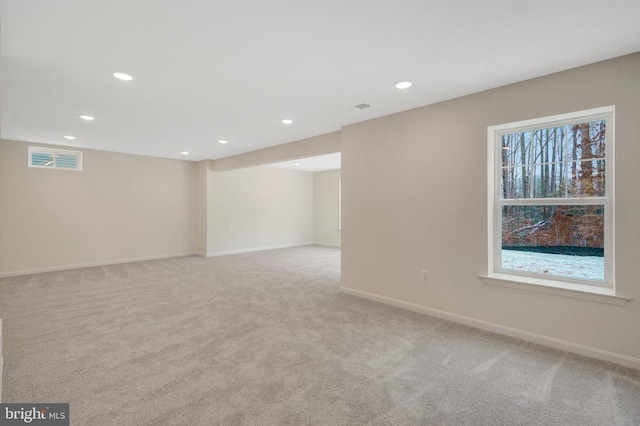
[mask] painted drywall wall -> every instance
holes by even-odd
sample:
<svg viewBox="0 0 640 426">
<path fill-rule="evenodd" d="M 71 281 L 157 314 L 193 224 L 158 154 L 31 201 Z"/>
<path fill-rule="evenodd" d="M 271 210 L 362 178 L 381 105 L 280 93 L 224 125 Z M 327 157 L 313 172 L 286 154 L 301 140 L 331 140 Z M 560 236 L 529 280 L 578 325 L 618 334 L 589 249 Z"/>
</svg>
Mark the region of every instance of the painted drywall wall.
<svg viewBox="0 0 640 426">
<path fill-rule="evenodd" d="M 0 146 L 0 275 L 147 258 L 183 255 L 196 251 L 197 163 L 188 161 L 172 160 L 83 149 L 83 171 L 41 169 L 27 167 L 28 147 L 47 145 L 1 140 Z"/>
<path fill-rule="evenodd" d="M 197 224 L 196 247 L 197 253 L 202 256 L 206 256 L 207 250 L 207 242 L 208 222 L 207 218 L 208 212 L 208 175 L 210 172 L 210 160 L 204 160 L 197 163 Z"/>
<path fill-rule="evenodd" d="M 329 170 L 331 171 L 317 172 L 313 173 L 314 181 L 314 210 L 313 214 L 314 222 L 314 242 L 332 246 L 340 246 L 340 240 L 339 195 L 340 170 Z"/>
<path fill-rule="evenodd" d="M 266 167 L 256 167 L 224 172 L 209 171 L 207 186 L 207 252 L 210 256 L 262 249 L 307 244 L 313 241 L 313 173 Z"/>
<path fill-rule="evenodd" d="M 325 134 L 284 144 L 214 160 L 211 168 L 216 171 L 225 171 L 274 163 L 284 161 L 340 152 L 341 140 L 341 135 L 339 131 Z"/>
<path fill-rule="evenodd" d="M 636 363 L 640 360 L 640 295 L 638 249 L 640 242 L 640 197 L 637 162 L 640 157 L 640 54 L 635 54 L 344 127 L 342 131 L 342 286 L 365 294 L 388 298 L 529 333 L 609 352 Z M 616 105 L 615 178 L 615 217 L 616 285 L 618 293 L 633 298 L 624 307 L 483 284 L 477 275 L 487 273 L 487 126 L 604 106 Z M 430 270 L 430 283 L 421 282 L 421 269 Z"/>
</svg>

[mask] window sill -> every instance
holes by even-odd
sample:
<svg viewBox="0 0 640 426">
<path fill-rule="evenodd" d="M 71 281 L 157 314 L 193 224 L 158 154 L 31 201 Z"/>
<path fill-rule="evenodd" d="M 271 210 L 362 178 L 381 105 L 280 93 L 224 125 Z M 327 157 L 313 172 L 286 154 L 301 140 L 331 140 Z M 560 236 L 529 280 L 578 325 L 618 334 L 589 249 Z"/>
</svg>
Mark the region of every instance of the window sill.
<svg viewBox="0 0 640 426">
<path fill-rule="evenodd" d="M 480 280 L 485 284 L 490 285 L 527 291 L 554 295 L 591 301 L 619 306 L 624 306 L 627 301 L 632 299 L 620 296 L 615 294 L 614 289 L 586 285 L 544 280 L 527 277 L 520 277 L 512 275 L 502 274 L 493 274 L 490 276 L 479 275 Z"/>
</svg>

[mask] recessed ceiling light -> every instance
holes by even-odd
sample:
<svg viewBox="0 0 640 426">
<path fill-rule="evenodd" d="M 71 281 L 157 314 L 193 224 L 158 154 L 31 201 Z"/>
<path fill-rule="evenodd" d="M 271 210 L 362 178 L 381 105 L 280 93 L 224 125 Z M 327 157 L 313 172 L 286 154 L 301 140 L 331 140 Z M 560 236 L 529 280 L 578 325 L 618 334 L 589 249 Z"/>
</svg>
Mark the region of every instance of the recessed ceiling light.
<svg viewBox="0 0 640 426">
<path fill-rule="evenodd" d="M 286 125 L 292 124 L 293 122 L 293 120 L 289 119 L 282 119 L 281 122 Z"/>
<path fill-rule="evenodd" d="M 218 143 L 222 144 L 226 144 L 229 142 L 226 140 L 219 140 Z"/>
<path fill-rule="evenodd" d="M 133 80 L 133 77 L 131 75 L 121 72 L 114 72 L 113 75 L 116 78 L 123 81 L 129 81 Z"/>
<path fill-rule="evenodd" d="M 75 140 L 76 138 L 75 136 L 67 135 L 65 135 L 64 138 L 70 140 Z"/>
<path fill-rule="evenodd" d="M 189 155 L 189 152 L 187 151 L 182 151 L 181 154 L 187 156 L 185 155 Z"/>
<path fill-rule="evenodd" d="M 300 166 L 300 163 L 294 163 L 294 166 Z"/>
<path fill-rule="evenodd" d="M 406 89 L 412 86 L 412 82 L 408 81 L 400 81 L 395 84 L 395 87 L 399 89 Z"/>
<path fill-rule="evenodd" d="M 84 119 L 82 120 L 90 121 L 95 120 L 95 117 L 88 115 L 80 115 L 80 118 Z"/>
</svg>

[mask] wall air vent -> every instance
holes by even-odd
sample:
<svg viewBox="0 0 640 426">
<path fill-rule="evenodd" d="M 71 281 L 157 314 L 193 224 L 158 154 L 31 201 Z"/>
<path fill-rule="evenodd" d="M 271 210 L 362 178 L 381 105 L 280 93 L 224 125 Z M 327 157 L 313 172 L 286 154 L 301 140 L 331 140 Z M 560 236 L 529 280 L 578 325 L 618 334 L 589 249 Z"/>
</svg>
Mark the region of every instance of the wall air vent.
<svg viewBox="0 0 640 426">
<path fill-rule="evenodd" d="M 370 105 L 365 103 L 361 103 L 363 104 L 356 105 L 355 108 L 361 109 L 365 109 L 370 107 Z"/>
<path fill-rule="evenodd" d="M 82 171 L 82 152 L 78 151 L 73 151 L 41 147 L 36 147 L 30 146 L 28 149 L 28 167 L 60 169 Z"/>
</svg>

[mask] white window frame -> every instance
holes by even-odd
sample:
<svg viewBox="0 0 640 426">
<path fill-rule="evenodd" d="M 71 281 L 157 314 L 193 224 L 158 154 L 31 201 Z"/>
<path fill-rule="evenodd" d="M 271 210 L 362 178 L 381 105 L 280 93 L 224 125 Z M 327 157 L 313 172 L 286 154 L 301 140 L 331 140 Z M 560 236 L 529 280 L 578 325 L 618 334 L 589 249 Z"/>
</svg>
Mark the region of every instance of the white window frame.
<svg viewBox="0 0 640 426">
<path fill-rule="evenodd" d="M 505 124 L 491 126 L 487 127 L 488 153 L 488 274 L 489 283 L 504 286 L 509 282 L 525 284 L 524 289 L 532 290 L 528 285 L 553 287 L 564 290 L 574 290 L 579 292 L 609 295 L 615 295 L 614 252 L 614 186 L 615 105 Z M 605 197 L 559 198 L 533 198 L 503 201 L 500 196 L 502 135 L 597 120 L 605 119 L 607 123 L 607 137 L 605 149 L 606 166 Z M 603 281 L 592 281 L 507 270 L 502 268 L 502 208 L 504 204 L 515 205 L 556 205 L 560 204 L 579 205 L 604 205 L 604 241 L 605 275 Z M 523 288 L 521 284 L 512 287 Z"/>
<path fill-rule="evenodd" d="M 82 152 L 69 150 L 48 148 L 41 147 L 29 146 L 28 149 L 28 167 L 36 168 L 49 169 L 63 170 L 74 171 L 82 171 Z M 56 155 L 72 156 L 76 157 L 77 161 L 77 168 L 59 167 L 56 164 Z M 32 164 L 32 156 L 37 153 L 48 154 L 53 156 L 53 162 L 51 166 L 46 166 L 36 165 Z"/>
</svg>

